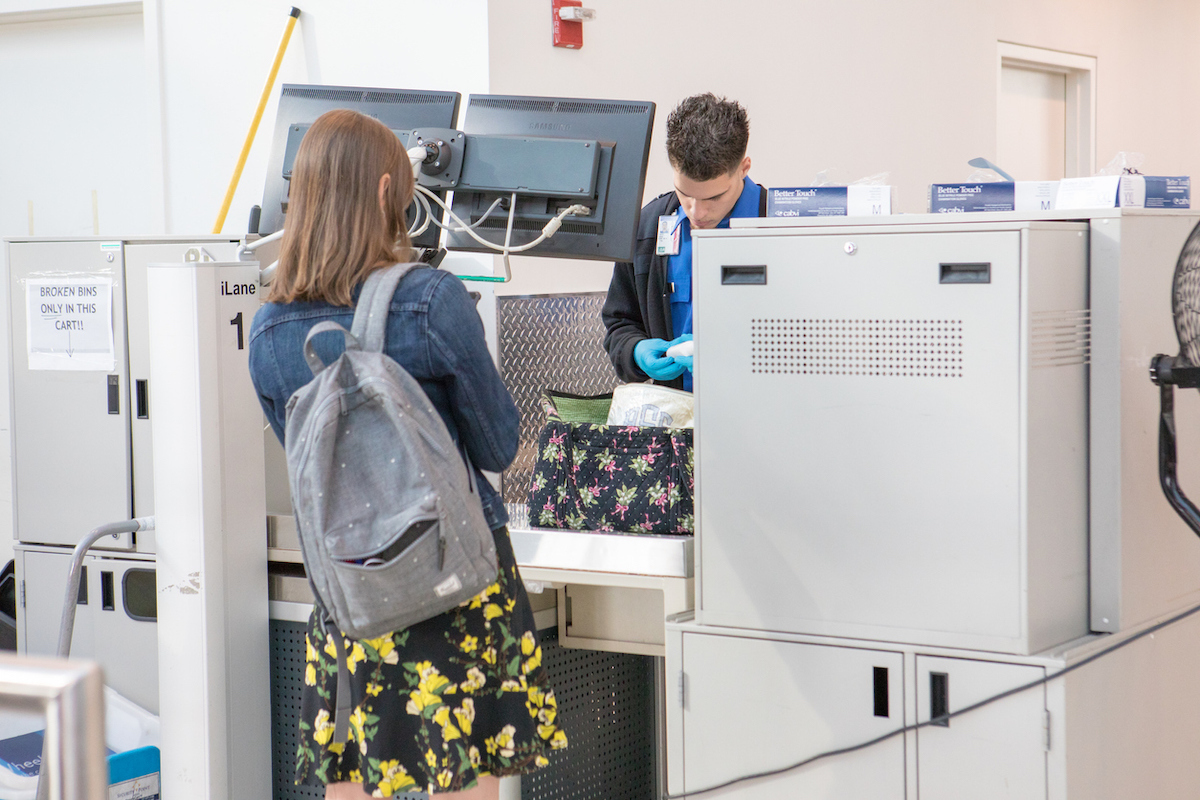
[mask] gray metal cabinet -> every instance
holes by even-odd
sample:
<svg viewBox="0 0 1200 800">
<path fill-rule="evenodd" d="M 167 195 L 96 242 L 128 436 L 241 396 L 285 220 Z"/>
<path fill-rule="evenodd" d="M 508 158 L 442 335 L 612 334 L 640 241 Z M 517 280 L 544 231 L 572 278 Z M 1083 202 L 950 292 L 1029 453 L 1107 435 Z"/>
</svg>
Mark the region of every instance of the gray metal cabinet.
<svg viewBox="0 0 1200 800">
<path fill-rule="evenodd" d="M 108 685 L 151 712 L 158 713 L 158 668 L 155 563 L 150 556 L 111 557 L 91 554 L 84 559 L 84 579 L 78 599 L 70 656 L 92 659 L 101 664 Z M 24 602 L 19 604 L 19 652 L 31 655 L 55 655 L 57 648 L 67 572 L 71 559 L 69 550 L 19 545 L 15 549 L 18 583 Z"/>
<path fill-rule="evenodd" d="M 967 795 L 973 800 L 1036 800 L 1047 797 L 1047 763 L 1049 744 L 1049 721 L 1045 686 L 1038 686 L 967 714 L 948 719 L 946 726 L 932 725 L 918 729 L 916 736 L 918 796 L 921 800 L 960 800 Z M 1037 666 L 916 655 L 916 692 L 918 721 L 927 722 L 936 714 L 959 710 L 993 696 L 1044 677 L 1045 668 Z"/>
<path fill-rule="evenodd" d="M 63 241 L 9 244 L 9 286 L 12 356 L 12 439 L 15 525 L 20 541 L 47 544 L 73 544 L 95 526 L 132 516 L 131 457 L 129 431 L 129 378 L 126 351 L 124 254 L 119 242 L 113 247 L 98 241 Z M 111 279 L 111 323 L 115 360 L 111 370 L 29 369 L 29 308 L 39 303 L 26 295 L 29 281 L 43 278 L 69 281 L 84 278 Z M 130 534 L 97 545 L 115 550 L 133 547 Z"/>
<path fill-rule="evenodd" d="M 70 566 L 71 554 L 66 550 L 28 549 L 18 545 L 14 551 L 18 585 L 18 652 L 33 655 L 54 655 L 57 649 L 67 572 Z M 77 610 L 72 641 L 72 656 L 91 658 L 95 657 L 94 628 L 86 614 L 79 614 L 80 606 Z"/>
<path fill-rule="evenodd" d="M 671 793 L 696 792 L 740 777 L 785 767 L 819 753 L 868 740 L 903 727 L 903 658 L 898 652 L 706 634 L 690 631 L 681 635 L 681 671 L 668 648 L 668 681 L 679 681 L 680 690 L 669 713 L 669 721 Z M 789 797 L 836 800 L 858 797 L 905 798 L 905 742 L 899 735 L 868 750 L 844 756 L 777 777 L 740 785 L 727 794 L 740 800 L 772 800 Z"/>
<path fill-rule="evenodd" d="M 899 734 L 904 726 L 923 723 L 1046 677 L 1044 663 L 994 661 L 967 654 L 929 653 L 907 645 L 888 650 L 885 644 L 761 632 L 747 635 L 732 629 L 700 625 L 687 621 L 667 623 L 667 714 L 668 781 L 670 793 L 697 792 L 738 779 L 778 770 L 817 755 L 876 741 L 868 747 L 824 758 L 795 770 L 736 784 L 713 794 L 743 800 L 764 800 L 787 797 L 845 800 L 856 798 L 918 798 L 922 800 L 1044 800 L 1048 797 L 1051 736 L 1047 687 L 1040 685 L 946 721 Z M 1066 750 L 1061 740 L 1054 744 L 1060 763 Z"/>
<path fill-rule="evenodd" d="M 149 372 L 149 339 L 146 276 L 149 263 L 182 263 L 189 248 L 201 248 L 209 258 L 235 260 L 237 240 L 213 236 L 145 239 L 12 240 L 8 242 L 11 340 L 12 428 L 15 539 L 27 543 L 73 545 L 83 534 L 100 524 L 154 513 L 150 430 L 153 393 Z M 110 324 L 113 344 L 113 369 L 30 369 L 28 311 L 39 307 L 26 295 L 30 281 L 49 280 L 61 283 L 99 278 L 112 280 Z M 127 534 L 100 542 L 97 548 L 155 552 L 153 533 L 137 537 Z"/>
<path fill-rule="evenodd" d="M 1080 223 L 1015 223 L 848 230 L 844 232 L 788 230 L 720 231 L 699 243 L 694 281 L 698 370 L 695 378 L 698 554 L 697 621 L 706 624 L 1028 654 L 1087 633 L 1087 226 Z"/>
<path fill-rule="evenodd" d="M 93 629 L 95 658 L 104 667 L 106 683 L 142 707 L 154 713 L 159 710 L 156 581 L 156 566 L 154 561 L 90 556 L 84 560 L 87 566 L 89 598 L 87 616 Z"/>
</svg>

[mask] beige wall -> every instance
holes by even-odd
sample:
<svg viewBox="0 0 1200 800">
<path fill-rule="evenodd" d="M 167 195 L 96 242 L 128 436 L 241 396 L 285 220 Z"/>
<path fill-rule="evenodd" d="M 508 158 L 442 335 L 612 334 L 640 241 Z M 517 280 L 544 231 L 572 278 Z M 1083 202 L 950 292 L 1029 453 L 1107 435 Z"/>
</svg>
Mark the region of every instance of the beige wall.
<svg viewBox="0 0 1200 800">
<path fill-rule="evenodd" d="M 551 47 L 547 0 L 489 0 L 489 63 L 491 92 L 649 100 L 659 104 L 645 196 L 651 197 L 671 187 L 663 142 L 666 114 L 680 98 L 707 90 L 740 100 L 751 113 L 752 178 L 767 186 L 809 182 L 825 168 L 842 181 L 889 171 L 900 212 L 923 213 L 928 183 L 966 179 L 972 170 L 965 161 L 979 155 L 994 158 L 996 143 L 997 42 L 1004 41 L 1097 57 L 1097 162 L 1101 167 L 1120 149 L 1147 153 L 1145 168 L 1153 174 L 1200 174 L 1200 74 L 1191 55 L 1200 43 L 1200 3 L 1188 0 L 1005 0 L 999 3 L 962 0 L 585 0 L 598 16 L 584 27 L 584 48 L 577 51 Z M 604 288 L 606 267 L 525 258 L 514 262 L 513 292 Z"/>
</svg>

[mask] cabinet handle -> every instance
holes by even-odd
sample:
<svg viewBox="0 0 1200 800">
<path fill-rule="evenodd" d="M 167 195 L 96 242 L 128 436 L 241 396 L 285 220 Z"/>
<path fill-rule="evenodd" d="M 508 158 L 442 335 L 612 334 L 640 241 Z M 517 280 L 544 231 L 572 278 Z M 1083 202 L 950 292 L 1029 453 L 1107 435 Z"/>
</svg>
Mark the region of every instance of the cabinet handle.
<svg viewBox="0 0 1200 800">
<path fill-rule="evenodd" d="M 884 667 L 873 667 L 874 704 L 874 717 L 889 717 L 888 668 Z"/>
<path fill-rule="evenodd" d="M 721 285 L 767 285 L 767 265 L 722 265 L 721 270 Z"/>
<path fill-rule="evenodd" d="M 107 375 L 107 392 L 108 414 L 117 416 L 120 412 L 120 394 L 119 375 Z"/>
<path fill-rule="evenodd" d="M 949 715 L 948 688 L 948 674 L 944 673 L 930 672 L 930 712 L 931 724 L 946 727 L 950 725 Z"/>
<path fill-rule="evenodd" d="M 110 571 L 101 571 L 102 610 L 109 611 L 115 611 L 115 598 L 113 573 Z"/>
<path fill-rule="evenodd" d="M 940 284 L 957 284 L 968 283 L 985 284 L 990 283 L 990 262 L 982 262 L 978 263 L 940 263 Z"/>
<path fill-rule="evenodd" d="M 148 380 L 142 379 L 135 380 L 137 410 L 136 408 L 136 415 L 138 419 L 148 419 Z"/>
</svg>

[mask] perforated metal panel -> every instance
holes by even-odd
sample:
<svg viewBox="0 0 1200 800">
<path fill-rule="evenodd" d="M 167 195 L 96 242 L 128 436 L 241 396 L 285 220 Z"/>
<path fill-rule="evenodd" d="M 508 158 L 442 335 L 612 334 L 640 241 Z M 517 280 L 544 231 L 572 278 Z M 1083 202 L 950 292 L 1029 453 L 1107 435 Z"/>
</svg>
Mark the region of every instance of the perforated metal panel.
<svg viewBox="0 0 1200 800">
<path fill-rule="evenodd" d="M 651 657 L 559 647 L 554 631 L 541 633 L 542 657 L 557 699 L 561 724 L 569 737 L 570 747 L 551 756 L 549 767 L 522 777 L 522 800 L 652 800 L 655 796 L 655 774 L 654 669 Z"/>
<path fill-rule="evenodd" d="M 522 800 L 652 800 L 655 795 L 655 765 L 654 676 L 653 659 L 649 657 L 564 648 L 559 646 L 553 630 L 540 632 L 544 664 L 558 703 L 560 724 L 569 736 L 569 748 L 551 755 L 550 766 L 521 778 Z M 271 619 L 271 655 L 273 795 L 274 800 L 324 800 L 324 786 L 295 786 L 293 780 L 298 738 L 297 729 L 304 664 L 304 623 Z M 396 800 L 426 800 L 426 794 L 403 794 Z"/>
<path fill-rule="evenodd" d="M 526 503 L 536 457 L 537 439 L 545 418 L 539 403 L 540 394 L 547 389 L 582 395 L 607 393 L 620 384 L 603 346 L 605 330 L 600 314 L 607 294 L 597 292 L 561 295 L 497 297 L 497 320 L 501 373 L 521 413 L 520 442 L 517 458 L 504 474 L 503 496 L 506 503 Z"/>
<path fill-rule="evenodd" d="M 959 319 L 865 319 L 755 318 L 750 320 L 751 372 L 758 373 L 938 378 L 961 378 L 963 374 L 963 324 Z"/>
<path fill-rule="evenodd" d="M 301 690 L 305 663 L 305 633 L 307 626 L 303 623 L 272 619 L 270 623 L 271 641 L 270 645 L 272 717 L 272 779 L 274 800 L 325 800 L 325 785 L 294 785 L 294 779 L 297 749 L 299 745 L 298 728 Z M 427 800 L 428 794 L 400 794 L 396 800 Z"/>
</svg>

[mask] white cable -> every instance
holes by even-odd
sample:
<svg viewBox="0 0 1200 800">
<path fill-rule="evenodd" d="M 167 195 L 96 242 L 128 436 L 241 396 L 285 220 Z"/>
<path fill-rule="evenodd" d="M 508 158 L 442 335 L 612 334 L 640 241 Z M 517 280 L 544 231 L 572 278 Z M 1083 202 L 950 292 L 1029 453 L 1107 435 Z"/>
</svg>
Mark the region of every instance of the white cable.
<svg viewBox="0 0 1200 800">
<path fill-rule="evenodd" d="M 506 247 L 487 240 L 478 235 L 470 225 L 463 220 L 435 194 L 424 187 L 418 185 L 416 189 L 445 210 L 451 219 L 460 226 L 460 230 L 446 228 L 452 232 L 459 232 L 467 234 L 481 245 L 500 252 L 516 253 L 526 251 L 540 244 L 555 234 L 567 216 L 583 215 L 590 214 L 590 209 L 584 205 L 576 204 L 564 209 L 555 217 L 547 222 L 538 238 L 524 245 L 513 247 Z M 514 208 L 510 210 L 510 216 L 515 210 L 515 203 Z"/>
<path fill-rule="evenodd" d="M 428 152 L 422 144 L 408 149 L 406 152 L 411 164 L 413 172 L 414 183 L 418 180 L 420 171 L 420 166 L 428 155 Z"/>
<path fill-rule="evenodd" d="M 413 202 L 417 205 L 417 212 L 414 219 L 413 225 L 408 231 L 409 238 L 414 238 L 424 233 L 428 228 L 432 217 L 432 213 L 427 200 L 420 193 L 415 193 Z"/>
<path fill-rule="evenodd" d="M 510 200 L 510 206 L 505 237 L 504 248 L 502 252 L 504 268 L 504 281 L 507 282 L 511 280 L 511 268 L 509 260 L 511 237 L 515 215 L 517 196 L 515 192 L 512 192 Z"/>
<path fill-rule="evenodd" d="M 487 220 L 498 206 L 503 202 L 503 198 L 497 198 L 492 204 L 474 224 L 467 226 L 472 229 L 477 229 Z M 442 224 L 436 217 L 433 220 L 434 224 L 451 233 L 461 232 L 461 228 L 456 228 Z"/>
</svg>

